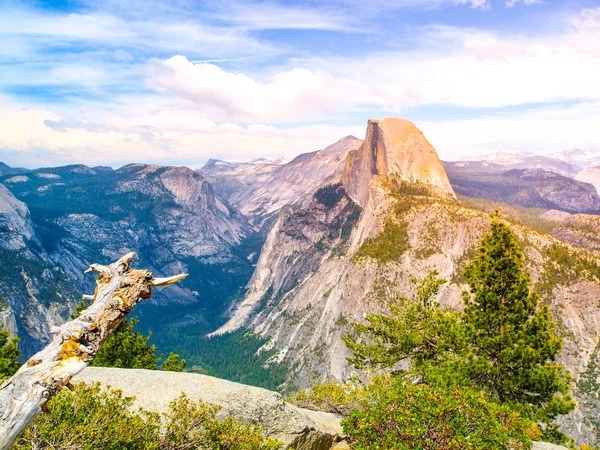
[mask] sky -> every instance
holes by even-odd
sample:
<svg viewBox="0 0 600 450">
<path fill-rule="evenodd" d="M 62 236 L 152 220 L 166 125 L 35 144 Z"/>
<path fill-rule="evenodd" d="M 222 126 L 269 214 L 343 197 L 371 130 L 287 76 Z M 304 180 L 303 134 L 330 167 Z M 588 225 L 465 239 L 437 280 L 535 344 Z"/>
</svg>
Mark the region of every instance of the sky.
<svg viewBox="0 0 600 450">
<path fill-rule="evenodd" d="M 256 158 L 288 158 L 325 147 L 350 134 L 363 139 L 368 118 L 399 116 L 415 122 L 445 160 L 500 151 L 554 152 L 576 148 L 600 150 L 600 0 L 361 0 L 295 1 L 81 0 L 13 1 L 0 0 L 0 160 L 13 166 L 36 167 L 78 163 L 116 167 L 133 162 L 199 167 L 209 158 L 240 160 Z"/>
</svg>

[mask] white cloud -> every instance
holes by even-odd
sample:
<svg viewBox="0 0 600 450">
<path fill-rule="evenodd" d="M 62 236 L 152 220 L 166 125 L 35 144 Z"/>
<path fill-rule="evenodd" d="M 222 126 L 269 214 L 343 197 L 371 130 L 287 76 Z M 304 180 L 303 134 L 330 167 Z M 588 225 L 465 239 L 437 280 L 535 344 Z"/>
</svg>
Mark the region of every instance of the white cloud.
<svg viewBox="0 0 600 450">
<path fill-rule="evenodd" d="M 162 93 L 174 95 L 201 106 L 223 120 L 266 121 L 299 121 L 339 113 L 356 112 L 366 108 L 400 112 L 406 107 L 428 105 L 448 105 L 470 108 L 498 108 L 528 104 L 566 102 L 600 98 L 598 79 L 600 72 L 600 14 L 595 10 L 585 10 L 582 15 L 571 20 L 563 35 L 537 38 L 516 35 L 506 36 L 484 31 L 446 27 L 430 27 L 423 30 L 424 47 L 418 50 L 372 54 L 361 58 L 343 57 L 324 60 L 296 60 L 294 67 L 279 71 L 266 80 L 259 80 L 242 73 L 228 72 L 214 64 L 194 64 L 181 55 L 165 60 L 153 60 L 150 65 L 149 85 Z"/>
<path fill-rule="evenodd" d="M 8 9 L 2 11 L 2 21 L 0 21 L 0 36 L 21 40 L 31 46 L 38 46 L 77 44 L 98 44 L 144 50 L 163 51 L 179 51 L 192 52 L 210 57 L 272 53 L 277 51 L 271 44 L 257 40 L 240 28 L 210 25 L 203 21 L 181 16 L 178 20 L 166 21 L 158 15 L 140 18 L 125 18 L 106 12 L 51 14 L 31 9 Z"/>
<path fill-rule="evenodd" d="M 257 124 L 244 127 L 234 123 L 217 123 L 204 119 L 197 110 L 181 108 L 166 104 L 158 104 L 155 99 L 148 99 L 148 104 L 141 104 L 138 97 L 135 103 L 121 105 L 121 115 L 115 115 L 113 111 L 81 111 L 81 119 L 70 118 L 41 107 L 20 108 L 5 101 L 0 101 L 0 161 L 31 167 L 77 163 L 84 163 L 92 166 L 106 164 L 117 166 L 133 162 L 140 162 L 197 167 L 209 157 L 242 160 L 259 156 L 271 158 L 291 158 L 301 153 L 322 148 L 346 135 L 363 133 L 363 127 L 309 126 L 281 129 L 266 125 Z"/>
<path fill-rule="evenodd" d="M 150 74 L 149 85 L 160 92 L 173 94 L 193 102 L 213 112 L 214 116 L 231 120 L 276 121 L 303 120 L 315 114 L 321 116 L 343 110 L 360 99 L 366 100 L 370 99 L 369 87 L 346 78 L 337 78 L 324 71 L 299 68 L 277 73 L 269 80 L 261 83 L 243 74 L 228 72 L 213 64 L 201 63 L 193 63 L 183 56 L 179 55 L 166 60 L 153 60 L 149 66 Z"/>
<path fill-rule="evenodd" d="M 524 5 L 528 5 L 541 4 L 543 0 L 507 0 L 505 1 L 505 5 L 508 9 L 514 6 L 519 3 L 523 3 Z"/>
</svg>

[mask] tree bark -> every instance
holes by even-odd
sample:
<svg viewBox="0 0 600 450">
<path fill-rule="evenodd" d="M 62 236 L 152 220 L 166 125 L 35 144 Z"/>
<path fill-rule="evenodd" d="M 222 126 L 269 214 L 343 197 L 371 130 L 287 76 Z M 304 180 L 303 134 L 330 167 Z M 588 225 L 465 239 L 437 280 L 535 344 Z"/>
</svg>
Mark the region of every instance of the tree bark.
<svg viewBox="0 0 600 450">
<path fill-rule="evenodd" d="M 58 327 L 53 327 L 50 331 L 54 336 L 51 342 L 42 350 L 33 356 L 20 368 L 16 374 L 0 386 L 0 450 L 8 450 L 16 439 L 42 410 L 42 406 L 65 386 L 73 376 L 81 372 L 97 354 L 114 329 L 123 321 L 141 300 L 150 298 L 153 286 L 163 286 L 178 281 L 188 275 L 182 274 L 167 278 L 154 278 L 149 271 L 130 269 L 130 263 L 135 254 L 131 252 L 108 266 L 92 264 L 86 272 L 99 272 L 94 296 L 83 296 L 93 301 L 89 307 L 81 313 L 79 317 Z"/>
</svg>

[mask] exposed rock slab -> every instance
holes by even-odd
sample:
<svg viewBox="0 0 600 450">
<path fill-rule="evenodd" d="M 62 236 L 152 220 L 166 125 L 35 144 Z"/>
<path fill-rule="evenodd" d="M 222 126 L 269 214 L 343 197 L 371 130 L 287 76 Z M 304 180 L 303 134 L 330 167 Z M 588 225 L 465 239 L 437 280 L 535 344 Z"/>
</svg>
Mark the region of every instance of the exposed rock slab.
<svg viewBox="0 0 600 450">
<path fill-rule="evenodd" d="M 82 381 L 88 383 L 99 382 L 104 385 L 123 391 L 125 396 L 136 396 L 135 405 L 151 411 L 164 412 L 168 410 L 170 402 L 175 399 L 183 392 L 191 399 L 220 405 L 222 408 L 219 414 L 223 416 L 231 416 L 242 421 L 264 425 L 265 435 L 282 440 L 288 448 L 299 450 L 328 450 L 343 438 L 339 417 L 329 413 L 306 410 L 284 402 L 280 394 L 260 388 L 248 386 L 199 374 L 167 372 L 137 369 L 123 369 L 88 367 L 75 378 L 74 382 Z"/>
</svg>

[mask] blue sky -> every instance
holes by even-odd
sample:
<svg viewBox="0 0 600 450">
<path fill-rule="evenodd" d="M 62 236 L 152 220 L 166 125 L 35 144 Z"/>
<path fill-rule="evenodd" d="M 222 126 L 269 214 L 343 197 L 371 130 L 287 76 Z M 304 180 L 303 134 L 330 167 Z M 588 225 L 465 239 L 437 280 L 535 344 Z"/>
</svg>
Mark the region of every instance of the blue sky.
<svg viewBox="0 0 600 450">
<path fill-rule="evenodd" d="M 209 157 L 240 160 L 258 157 L 287 157 L 324 147 L 350 133 L 363 138 L 366 119 L 399 116 L 415 121 L 445 160 L 502 150 L 548 152 L 577 148 L 600 149 L 600 3 L 596 1 L 504 0 L 374 0 L 218 2 L 186 1 L 4 1 L 0 0 L 0 161 L 30 167 L 73 163 L 122 165 L 131 161 L 199 166 Z"/>
</svg>

